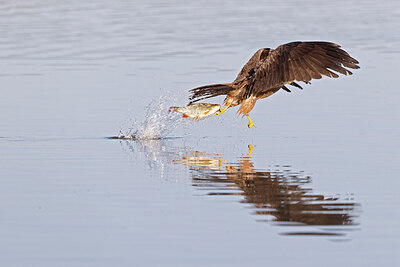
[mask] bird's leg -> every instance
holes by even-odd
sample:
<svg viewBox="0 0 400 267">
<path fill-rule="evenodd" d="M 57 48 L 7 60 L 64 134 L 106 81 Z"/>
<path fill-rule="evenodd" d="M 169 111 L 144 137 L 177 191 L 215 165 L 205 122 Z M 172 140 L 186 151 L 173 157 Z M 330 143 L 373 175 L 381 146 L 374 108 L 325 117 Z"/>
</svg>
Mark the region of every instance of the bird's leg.
<svg viewBox="0 0 400 267">
<path fill-rule="evenodd" d="M 248 127 L 250 130 L 253 126 L 253 122 L 249 116 L 248 113 L 246 116 L 248 119 L 249 120 Z"/>
<path fill-rule="evenodd" d="M 220 108 L 220 111 L 215 115 L 220 115 L 227 110 L 230 106 L 231 105 L 229 105 L 225 106 L 222 110 Z"/>
</svg>

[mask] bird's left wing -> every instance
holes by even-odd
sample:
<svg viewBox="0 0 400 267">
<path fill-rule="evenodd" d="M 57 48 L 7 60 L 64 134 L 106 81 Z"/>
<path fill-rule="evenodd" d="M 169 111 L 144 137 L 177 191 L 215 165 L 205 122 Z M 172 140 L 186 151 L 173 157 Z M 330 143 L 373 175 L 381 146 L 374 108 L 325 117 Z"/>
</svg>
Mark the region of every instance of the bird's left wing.
<svg viewBox="0 0 400 267">
<path fill-rule="evenodd" d="M 255 52 L 254 54 L 243 67 L 237 76 L 234 82 L 238 82 L 250 76 L 254 75 L 255 71 L 260 67 L 268 56 L 271 49 L 269 48 L 262 48 Z"/>
<path fill-rule="evenodd" d="M 350 56 L 348 53 L 341 49 L 339 45 L 328 42 L 292 42 L 278 47 L 269 53 L 263 64 L 258 68 L 252 77 L 246 90 L 245 96 L 248 96 L 266 91 L 270 89 L 279 87 L 289 82 L 295 81 L 301 81 L 308 82 L 312 79 L 320 79 L 323 75 L 334 78 L 340 77 L 334 72 L 337 72 L 345 75 L 353 73 L 345 68 L 359 69 L 358 61 Z"/>
</svg>

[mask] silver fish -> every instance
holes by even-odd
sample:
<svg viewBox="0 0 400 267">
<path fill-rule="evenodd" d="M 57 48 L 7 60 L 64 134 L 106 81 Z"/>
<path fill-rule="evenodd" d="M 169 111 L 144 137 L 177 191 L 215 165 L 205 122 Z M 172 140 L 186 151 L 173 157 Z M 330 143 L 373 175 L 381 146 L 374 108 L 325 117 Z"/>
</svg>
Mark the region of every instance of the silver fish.
<svg viewBox="0 0 400 267">
<path fill-rule="evenodd" d="M 221 106 L 219 104 L 201 103 L 197 103 L 195 104 L 191 104 L 187 106 L 183 107 L 170 107 L 169 112 L 178 112 L 182 113 L 182 117 L 186 118 L 189 117 L 195 119 L 201 119 L 212 115 L 220 111 Z"/>
</svg>

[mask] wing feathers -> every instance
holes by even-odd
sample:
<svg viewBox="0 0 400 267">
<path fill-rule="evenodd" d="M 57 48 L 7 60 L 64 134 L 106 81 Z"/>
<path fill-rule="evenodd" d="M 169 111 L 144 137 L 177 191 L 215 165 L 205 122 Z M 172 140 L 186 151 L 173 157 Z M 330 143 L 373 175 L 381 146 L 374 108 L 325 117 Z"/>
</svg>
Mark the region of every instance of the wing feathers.
<svg viewBox="0 0 400 267">
<path fill-rule="evenodd" d="M 255 77 L 250 81 L 254 82 L 245 90 L 249 90 L 246 95 L 256 94 L 265 92 L 274 88 L 281 87 L 285 84 L 294 80 L 308 82 L 313 79 L 321 79 L 322 75 L 334 78 L 340 77 L 337 73 L 350 76 L 352 72 L 346 68 L 357 69 L 359 62 L 353 58 L 337 44 L 326 42 L 293 42 L 278 47 L 274 50 L 269 50 L 268 54 L 255 71 L 253 75 Z"/>
<path fill-rule="evenodd" d="M 309 60 L 308 58 L 305 58 L 303 62 L 304 64 L 308 69 L 311 74 L 312 78 L 314 79 L 318 79 L 322 78 L 322 77 L 319 71 L 317 71 Z"/>
</svg>

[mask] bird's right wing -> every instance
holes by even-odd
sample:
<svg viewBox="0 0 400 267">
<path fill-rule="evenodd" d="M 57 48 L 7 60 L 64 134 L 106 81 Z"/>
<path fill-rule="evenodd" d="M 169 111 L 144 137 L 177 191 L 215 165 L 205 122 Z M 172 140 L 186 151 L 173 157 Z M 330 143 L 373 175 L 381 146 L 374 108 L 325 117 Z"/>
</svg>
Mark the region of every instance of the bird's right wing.
<svg viewBox="0 0 400 267">
<path fill-rule="evenodd" d="M 348 53 L 341 49 L 339 45 L 328 42 L 294 42 L 285 44 L 270 52 L 268 56 L 257 70 L 247 88 L 244 96 L 248 96 L 255 94 L 274 88 L 282 86 L 286 83 L 294 81 L 301 81 L 308 82 L 312 79 L 320 79 L 323 75 L 334 78 L 340 77 L 334 71 L 345 75 L 352 74 L 347 68 L 358 69 L 358 61 L 350 56 Z"/>
</svg>

